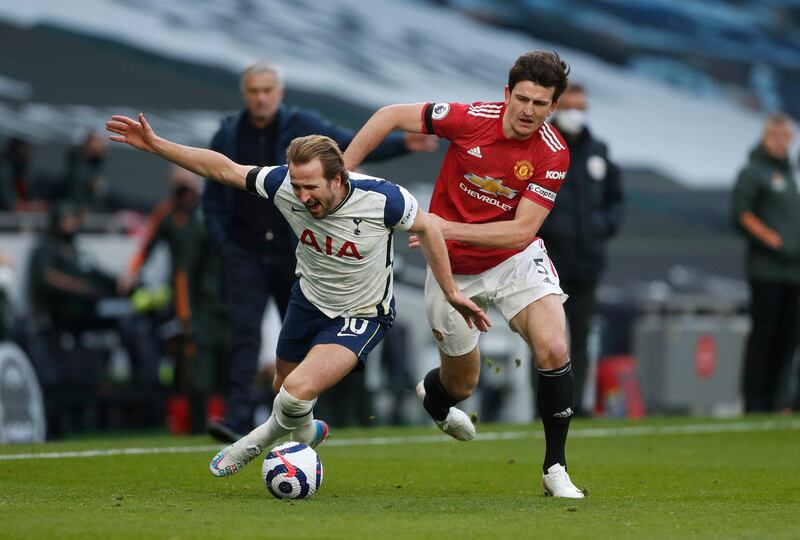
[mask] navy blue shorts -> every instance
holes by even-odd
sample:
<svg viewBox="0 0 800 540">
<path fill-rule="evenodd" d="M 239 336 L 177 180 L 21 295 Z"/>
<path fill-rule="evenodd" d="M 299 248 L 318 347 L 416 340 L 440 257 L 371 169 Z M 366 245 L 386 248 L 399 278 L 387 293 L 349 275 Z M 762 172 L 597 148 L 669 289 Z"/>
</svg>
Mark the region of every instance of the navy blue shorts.
<svg viewBox="0 0 800 540">
<path fill-rule="evenodd" d="M 360 361 L 358 369 L 362 369 L 369 353 L 383 338 L 386 332 L 391 326 L 394 316 L 394 298 L 391 303 L 392 307 L 390 314 L 380 317 L 358 318 L 346 318 L 342 317 L 330 318 L 313 305 L 303 294 L 297 281 L 292 288 L 291 296 L 279 337 L 276 350 L 277 357 L 290 362 L 297 363 L 301 362 L 313 346 L 320 344 L 338 344 L 354 352 Z"/>
</svg>

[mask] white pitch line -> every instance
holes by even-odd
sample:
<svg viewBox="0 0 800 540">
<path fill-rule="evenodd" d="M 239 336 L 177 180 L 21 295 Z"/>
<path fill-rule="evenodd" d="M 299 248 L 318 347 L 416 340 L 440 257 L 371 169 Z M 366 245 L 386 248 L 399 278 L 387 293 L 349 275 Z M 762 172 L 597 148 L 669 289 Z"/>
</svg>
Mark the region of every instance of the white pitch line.
<svg viewBox="0 0 800 540">
<path fill-rule="evenodd" d="M 59 452 L 37 453 L 28 453 L 0 455 L 0 461 L 5 461 L 31 459 L 52 459 L 79 458 L 122 455 L 141 455 L 162 454 L 185 453 L 204 452 L 219 451 L 220 445 L 207 446 L 160 447 L 140 448 L 124 448 L 118 449 L 75 451 Z"/>
<path fill-rule="evenodd" d="M 600 438 L 654 435 L 678 435 L 787 430 L 800 430 L 800 420 L 768 420 L 757 422 L 737 422 L 717 424 L 695 424 L 664 426 L 637 426 L 612 428 L 584 428 L 570 430 L 569 438 Z M 212 452 L 220 449 L 219 445 L 131 448 L 59 452 L 25 453 L 0 455 L 0 461 L 7 461 L 33 459 L 57 459 L 102 457 L 106 456 L 170 454 Z M 436 443 L 453 442 L 448 438 L 438 434 L 431 435 L 334 439 L 325 442 L 325 446 L 341 447 L 354 446 L 374 446 L 419 443 Z M 542 431 L 517 431 L 480 433 L 475 436 L 477 441 L 491 441 L 529 439 L 543 439 Z"/>
</svg>

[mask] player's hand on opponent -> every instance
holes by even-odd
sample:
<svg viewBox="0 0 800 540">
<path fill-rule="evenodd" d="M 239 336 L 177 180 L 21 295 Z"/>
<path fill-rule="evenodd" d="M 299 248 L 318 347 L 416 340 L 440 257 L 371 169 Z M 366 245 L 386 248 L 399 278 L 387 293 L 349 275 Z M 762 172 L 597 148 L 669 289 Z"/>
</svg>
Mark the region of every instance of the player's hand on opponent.
<svg viewBox="0 0 800 540">
<path fill-rule="evenodd" d="M 110 136 L 109 139 L 116 142 L 126 143 L 138 149 L 153 153 L 155 153 L 155 143 L 159 138 L 152 129 L 142 113 L 139 113 L 137 121 L 125 116 L 119 115 L 113 115 L 110 120 L 106 122 L 106 130 L 117 134 L 117 136 Z"/>
<path fill-rule="evenodd" d="M 480 307 L 467 297 L 459 290 L 449 294 L 445 293 L 446 299 L 464 318 L 469 328 L 474 327 L 483 332 L 487 331 L 491 327 L 491 323 L 487 315 Z"/>
<path fill-rule="evenodd" d="M 431 222 L 433 224 L 438 228 L 442 235 L 445 240 L 449 239 L 446 234 L 446 230 L 445 226 L 448 222 L 442 218 L 435 214 L 429 212 L 427 215 Z M 408 247 L 411 249 L 415 249 L 420 246 L 419 239 L 417 235 L 410 235 L 409 240 Z"/>
</svg>

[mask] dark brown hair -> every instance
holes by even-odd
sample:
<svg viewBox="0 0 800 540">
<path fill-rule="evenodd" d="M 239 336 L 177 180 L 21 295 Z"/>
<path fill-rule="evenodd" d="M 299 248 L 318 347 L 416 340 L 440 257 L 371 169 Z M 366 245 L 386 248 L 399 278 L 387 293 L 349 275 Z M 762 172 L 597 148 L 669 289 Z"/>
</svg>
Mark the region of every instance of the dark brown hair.
<svg viewBox="0 0 800 540">
<path fill-rule="evenodd" d="M 520 56 L 509 71 L 508 84 L 509 91 L 513 91 L 515 84 L 524 81 L 529 81 L 546 88 L 554 88 L 553 102 L 557 101 L 568 84 L 569 67 L 556 52 L 538 51 L 531 51 Z"/>
<path fill-rule="evenodd" d="M 333 180 L 338 173 L 343 183 L 348 181 L 349 175 L 345 167 L 343 156 L 336 142 L 327 136 L 319 135 L 310 135 L 293 139 L 287 149 L 287 162 L 297 165 L 304 165 L 319 157 L 322 166 L 324 177 L 329 181 Z"/>
</svg>

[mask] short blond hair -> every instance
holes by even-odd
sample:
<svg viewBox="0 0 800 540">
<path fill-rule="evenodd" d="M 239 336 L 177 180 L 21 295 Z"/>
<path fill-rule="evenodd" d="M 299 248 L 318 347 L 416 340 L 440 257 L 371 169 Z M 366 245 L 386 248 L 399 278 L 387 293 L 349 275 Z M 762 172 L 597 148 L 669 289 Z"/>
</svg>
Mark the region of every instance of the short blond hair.
<svg viewBox="0 0 800 540">
<path fill-rule="evenodd" d="M 345 167 L 342 153 L 335 141 L 327 136 L 319 135 L 309 135 L 293 139 L 287 149 L 287 163 L 298 165 L 304 165 L 318 158 L 322 165 L 324 177 L 329 181 L 333 180 L 338 173 L 342 182 L 348 182 L 349 174 Z"/>
</svg>

